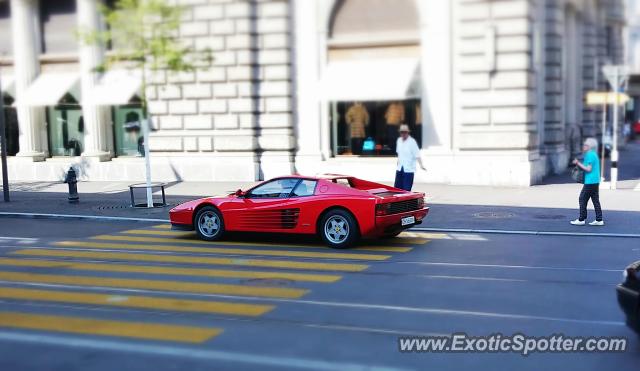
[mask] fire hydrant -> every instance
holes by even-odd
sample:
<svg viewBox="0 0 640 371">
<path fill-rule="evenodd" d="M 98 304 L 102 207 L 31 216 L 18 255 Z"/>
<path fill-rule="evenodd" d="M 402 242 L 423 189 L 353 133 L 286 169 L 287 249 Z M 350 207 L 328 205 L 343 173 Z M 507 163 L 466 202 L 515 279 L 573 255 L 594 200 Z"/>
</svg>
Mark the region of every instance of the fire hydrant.
<svg viewBox="0 0 640 371">
<path fill-rule="evenodd" d="M 68 199 L 69 203 L 79 203 L 79 196 L 77 190 L 77 174 L 71 166 L 66 175 L 64 182 L 68 184 L 69 190 L 69 194 Z"/>
</svg>

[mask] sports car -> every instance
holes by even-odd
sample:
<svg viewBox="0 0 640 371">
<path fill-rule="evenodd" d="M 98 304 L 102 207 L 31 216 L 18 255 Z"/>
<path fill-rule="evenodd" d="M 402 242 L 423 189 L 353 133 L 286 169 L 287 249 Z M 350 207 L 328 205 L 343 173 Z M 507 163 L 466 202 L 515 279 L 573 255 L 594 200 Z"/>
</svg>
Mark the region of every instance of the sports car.
<svg viewBox="0 0 640 371">
<path fill-rule="evenodd" d="M 226 232 L 263 232 L 305 234 L 317 234 L 332 248 L 348 248 L 362 238 L 394 237 L 405 229 L 422 223 L 430 209 L 425 206 L 424 193 L 411 192 L 349 176 L 328 174 L 314 177 L 294 175 L 275 178 L 261 183 L 245 191 L 239 189 L 234 193 L 219 197 L 208 197 L 180 204 L 169 211 L 172 229 L 193 230 L 203 240 L 212 241 L 221 239 Z"/>
</svg>

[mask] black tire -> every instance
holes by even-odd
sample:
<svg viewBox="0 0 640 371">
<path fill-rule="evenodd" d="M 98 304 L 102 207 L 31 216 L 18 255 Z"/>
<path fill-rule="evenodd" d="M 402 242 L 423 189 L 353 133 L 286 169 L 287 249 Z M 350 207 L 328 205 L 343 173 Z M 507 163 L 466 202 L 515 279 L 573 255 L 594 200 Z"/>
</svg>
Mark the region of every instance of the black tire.
<svg viewBox="0 0 640 371">
<path fill-rule="evenodd" d="M 194 228 L 199 238 L 206 241 L 215 241 L 223 237 L 225 231 L 223 218 L 220 212 L 214 206 L 206 206 L 200 209 L 199 209 L 194 219 Z"/>
<path fill-rule="evenodd" d="M 334 209 L 324 214 L 319 224 L 319 228 L 318 232 L 323 240 L 329 247 L 337 249 L 345 249 L 354 245 L 359 240 L 359 234 L 357 222 L 349 212 L 341 209 Z"/>
<path fill-rule="evenodd" d="M 637 334 L 639 339 L 640 339 L 640 307 L 639 307 L 636 312 L 635 324 L 634 324 L 633 328 Z"/>
</svg>

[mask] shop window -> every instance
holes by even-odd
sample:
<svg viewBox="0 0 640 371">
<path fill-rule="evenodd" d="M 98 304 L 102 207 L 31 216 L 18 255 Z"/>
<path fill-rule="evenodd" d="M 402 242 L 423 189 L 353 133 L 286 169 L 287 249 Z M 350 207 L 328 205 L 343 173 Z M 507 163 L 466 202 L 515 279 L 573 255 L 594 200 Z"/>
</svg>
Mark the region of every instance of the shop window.
<svg viewBox="0 0 640 371">
<path fill-rule="evenodd" d="M 119 156 L 144 156 L 144 151 L 143 142 L 142 121 L 144 116 L 141 103 L 133 101 L 130 105 L 113 107 L 116 155 Z"/>
<path fill-rule="evenodd" d="M 42 39 L 42 52 L 47 54 L 52 53 L 63 53 L 76 52 L 78 47 L 78 42 L 75 33 L 77 27 L 76 4 L 76 0 L 57 0 L 55 1 L 40 1 L 40 10 Z"/>
<path fill-rule="evenodd" d="M 0 39 L 0 57 L 12 56 L 12 38 L 11 19 L 10 14 L 9 1 L 0 1 L 0 35 L 4 35 Z"/>
<path fill-rule="evenodd" d="M 401 124 L 408 124 L 411 130 L 411 134 L 421 147 L 422 137 L 422 118 L 419 98 L 399 101 L 347 102 L 332 102 L 331 107 L 332 137 L 332 150 L 335 155 L 390 156 L 395 156 L 396 141 L 399 136 L 398 130 Z"/>
<path fill-rule="evenodd" d="M 12 106 L 15 100 L 10 96 L 5 94 L 3 102 L 4 104 L 5 133 L 6 142 L 7 146 L 7 155 L 11 156 L 15 156 L 19 151 L 19 130 L 17 113 L 16 108 Z"/>
<path fill-rule="evenodd" d="M 84 148 L 84 121 L 81 108 L 77 101 L 70 94 L 66 94 L 61 100 L 57 106 L 48 108 L 48 127 L 49 141 L 51 156 L 80 156 Z"/>
</svg>

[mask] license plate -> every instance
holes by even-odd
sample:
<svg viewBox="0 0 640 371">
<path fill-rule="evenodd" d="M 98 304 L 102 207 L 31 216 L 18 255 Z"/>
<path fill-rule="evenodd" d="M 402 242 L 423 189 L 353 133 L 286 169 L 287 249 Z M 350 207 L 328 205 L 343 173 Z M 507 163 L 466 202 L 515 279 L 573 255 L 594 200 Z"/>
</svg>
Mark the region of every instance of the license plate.
<svg viewBox="0 0 640 371">
<path fill-rule="evenodd" d="M 401 219 L 401 226 L 403 226 L 410 225 L 415 223 L 415 217 L 413 216 L 409 216 Z"/>
</svg>

